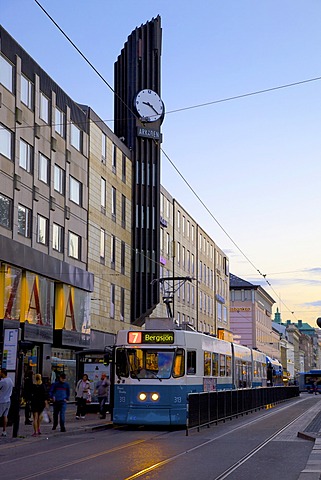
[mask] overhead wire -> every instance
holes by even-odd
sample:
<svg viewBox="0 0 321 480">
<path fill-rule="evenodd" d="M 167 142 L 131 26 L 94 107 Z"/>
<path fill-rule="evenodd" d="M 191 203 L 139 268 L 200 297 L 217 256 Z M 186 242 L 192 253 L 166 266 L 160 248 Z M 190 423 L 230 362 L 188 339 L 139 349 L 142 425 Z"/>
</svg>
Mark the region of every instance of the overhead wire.
<svg viewBox="0 0 321 480">
<path fill-rule="evenodd" d="M 293 316 L 294 312 L 286 305 L 273 288 L 270 281 L 266 277 L 268 276 L 262 273 L 249 258 L 227 232 L 216 218 L 193 188 L 166 153 L 163 148 L 160 148 L 163 154 L 183 180 L 202 205 L 233 244 L 244 257 L 266 282 L 279 299 L 280 301 Z M 195 108 L 200 108 L 206 106 L 256 95 L 303 84 L 316 81 L 321 80 L 321 77 L 316 77 L 314 78 L 270 88 L 226 98 L 183 108 L 170 111 L 167 113 L 174 113 Z M 95 72 L 99 77 L 117 97 L 123 104 L 134 116 L 140 120 L 130 107 L 126 103 L 114 90 L 101 74 L 88 59 L 45 9 L 38 0 L 34 0 L 46 15 L 76 50 L 86 62 Z"/>
</svg>

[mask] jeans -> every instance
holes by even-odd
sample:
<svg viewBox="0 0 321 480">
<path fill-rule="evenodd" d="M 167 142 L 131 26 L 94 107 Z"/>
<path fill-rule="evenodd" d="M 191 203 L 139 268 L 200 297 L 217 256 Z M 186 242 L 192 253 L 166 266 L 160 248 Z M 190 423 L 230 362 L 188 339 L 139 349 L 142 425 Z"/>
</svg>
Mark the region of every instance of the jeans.
<svg viewBox="0 0 321 480">
<path fill-rule="evenodd" d="M 105 396 L 98 396 L 99 407 L 100 415 L 104 417 L 106 416 L 106 410 L 105 405 L 107 401 L 107 397 Z"/>
<path fill-rule="evenodd" d="M 58 417 L 60 413 L 60 426 L 61 428 L 65 428 L 65 414 L 67 405 L 65 401 L 55 401 L 53 405 L 53 427 L 57 427 L 58 423 Z"/>
</svg>

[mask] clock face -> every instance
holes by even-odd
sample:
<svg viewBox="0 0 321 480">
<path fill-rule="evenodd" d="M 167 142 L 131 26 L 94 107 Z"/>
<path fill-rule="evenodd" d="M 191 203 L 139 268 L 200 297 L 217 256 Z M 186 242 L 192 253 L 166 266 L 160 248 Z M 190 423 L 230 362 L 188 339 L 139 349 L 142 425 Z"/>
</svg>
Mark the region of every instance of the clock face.
<svg viewBox="0 0 321 480">
<path fill-rule="evenodd" d="M 158 120 L 163 116 L 164 112 L 164 105 L 161 99 L 157 93 L 152 90 L 144 89 L 137 94 L 135 98 L 135 108 L 140 118 L 145 122 L 154 122 Z"/>
</svg>

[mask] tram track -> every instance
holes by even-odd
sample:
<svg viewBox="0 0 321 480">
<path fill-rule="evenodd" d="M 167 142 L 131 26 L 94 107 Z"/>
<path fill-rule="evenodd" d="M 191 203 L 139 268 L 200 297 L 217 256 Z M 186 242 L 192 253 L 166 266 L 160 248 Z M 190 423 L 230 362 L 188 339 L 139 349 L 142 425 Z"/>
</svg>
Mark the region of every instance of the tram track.
<svg viewBox="0 0 321 480">
<path fill-rule="evenodd" d="M 142 439 L 135 440 L 97 452 L 67 461 L 61 463 L 57 465 L 40 468 L 35 472 L 16 477 L 15 480 L 30 480 L 36 478 L 46 478 L 47 475 L 85 463 L 94 461 L 100 457 L 108 457 L 117 452 L 134 449 L 138 446 L 142 446 L 167 435 L 176 434 L 178 432 L 164 431 L 161 434 L 151 435 Z M 142 478 L 146 475 L 153 472 L 156 474 L 163 467 L 189 454 L 216 442 L 225 437 L 242 429 L 253 425 L 273 415 L 281 412 L 291 407 L 291 403 L 277 408 L 273 411 L 270 410 L 253 419 L 249 422 L 243 423 L 232 428 L 211 438 L 183 451 L 179 452 L 153 464 L 139 470 L 129 476 L 118 477 L 127 480 L 133 480 L 138 478 Z M 309 412 L 310 408 L 294 419 L 283 426 L 241 458 L 219 475 L 212 480 L 223 480 L 227 478 L 262 449 L 288 428 Z M 92 441 L 93 437 L 84 440 L 60 445 L 55 448 L 51 448 L 32 453 L 23 457 L 19 456 L 19 460 L 25 460 L 35 458 L 39 455 L 44 456 L 51 454 L 59 453 L 60 449 L 72 448 Z M 1 467 L 17 461 L 13 459 L 1 462 Z M 305 402 L 307 399 L 300 399 L 297 403 Z M 198 436 L 195 434 L 194 439 Z"/>
</svg>

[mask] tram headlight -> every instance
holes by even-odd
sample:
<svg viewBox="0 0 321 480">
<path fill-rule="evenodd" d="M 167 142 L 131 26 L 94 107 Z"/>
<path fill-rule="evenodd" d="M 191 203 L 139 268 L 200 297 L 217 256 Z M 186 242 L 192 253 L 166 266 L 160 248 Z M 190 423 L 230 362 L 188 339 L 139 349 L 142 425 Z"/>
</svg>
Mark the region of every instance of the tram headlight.
<svg viewBox="0 0 321 480">
<path fill-rule="evenodd" d="M 148 398 L 147 397 L 146 393 L 142 392 L 140 393 L 139 393 L 138 397 L 140 401 L 144 401 Z"/>
<path fill-rule="evenodd" d="M 155 392 L 151 394 L 151 399 L 156 402 L 157 401 L 159 400 L 159 394 Z"/>
</svg>

